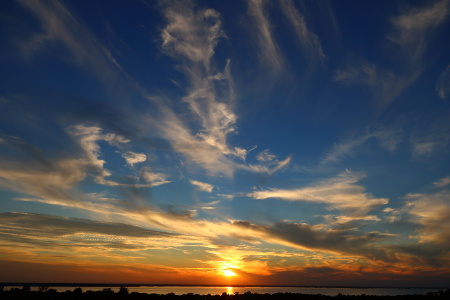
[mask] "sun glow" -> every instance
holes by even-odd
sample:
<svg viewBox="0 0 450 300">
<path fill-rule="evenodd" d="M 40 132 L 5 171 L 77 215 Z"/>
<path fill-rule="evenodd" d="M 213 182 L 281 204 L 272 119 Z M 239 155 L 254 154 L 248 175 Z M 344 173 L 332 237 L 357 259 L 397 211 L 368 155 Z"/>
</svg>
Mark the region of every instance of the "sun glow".
<svg viewBox="0 0 450 300">
<path fill-rule="evenodd" d="M 228 269 L 224 269 L 226 270 L 222 270 L 224 276 L 228 276 L 226 277 L 232 276 L 236 276 L 238 275 L 234 272 Z"/>
</svg>

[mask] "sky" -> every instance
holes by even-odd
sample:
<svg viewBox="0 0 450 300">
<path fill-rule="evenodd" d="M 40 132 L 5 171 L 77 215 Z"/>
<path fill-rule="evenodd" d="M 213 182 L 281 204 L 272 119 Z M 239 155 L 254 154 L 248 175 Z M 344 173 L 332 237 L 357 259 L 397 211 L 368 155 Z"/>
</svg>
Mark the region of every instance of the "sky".
<svg viewBox="0 0 450 300">
<path fill-rule="evenodd" d="M 299 1 L 295 0 L 173 1 L 45 1 L 19 0 L 0 2 L 0 224 L 0 282 L 50 282 L 250 285 L 397 286 L 449 287 L 450 274 L 450 0 L 425 1 Z"/>
</svg>

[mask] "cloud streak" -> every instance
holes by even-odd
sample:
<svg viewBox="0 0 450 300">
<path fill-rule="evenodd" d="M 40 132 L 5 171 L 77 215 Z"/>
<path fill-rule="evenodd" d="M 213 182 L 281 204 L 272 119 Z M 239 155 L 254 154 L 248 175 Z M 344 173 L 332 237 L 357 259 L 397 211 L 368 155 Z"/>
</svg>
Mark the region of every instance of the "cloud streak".
<svg viewBox="0 0 450 300">
<path fill-rule="evenodd" d="M 260 190 L 247 194 L 247 196 L 258 200 L 262 200 L 272 198 L 288 201 L 297 201 L 327 204 L 330 208 L 343 210 L 355 215 L 363 215 L 372 210 L 388 203 L 388 199 L 384 198 L 377 198 L 370 194 L 365 192 L 365 187 L 355 184 L 363 178 L 364 174 L 356 174 L 349 172 L 345 172 L 334 178 L 322 181 L 312 186 L 295 189 L 278 189 Z"/>
<path fill-rule="evenodd" d="M 323 61 L 326 57 L 323 51 L 319 37 L 315 34 L 308 28 L 307 23 L 304 16 L 297 10 L 294 3 L 290 0 L 282 1 L 279 2 L 283 12 L 288 19 L 291 23 L 295 30 L 297 38 L 305 53 L 310 59 L 314 59 L 319 61 Z"/>
<path fill-rule="evenodd" d="M 361 146 L 370 140 L 373 139 L 377 140 L 380 146 L 384 149 L 388 151 L 395 151 L 400 143 L 401 139 L 398 131 L 394 130 L 376 129 L 374 130 L 368 130 L 365 134 L 354 137 L 342 142 L 334 144 L 332 148 L 328 154 L 322 159 L 321 163 L 325 164 L 331 162 L 337 163 L 346 158 L 353 155 Z"/>
<path fill-rule="evenodd" d="M 394 53 L 406 59 L 402 59 L 400 66 L 396 71 L 386 68 L 381 68 L 373 63 L 363 59 L 356 59 L 348 64 L 344 67 L 336 70 L 333 79 L 340 82 L 348 84 L 359 84 L 367 86 L 371 88 L 373 93 L 375 102 L 381 111 L 387 108 L 394 101 L 409 87 L 418 79 L 428 66 L 425 59 L 427 56 L 433 54 L 428 52 L 430 42 L 433 38 L 433 34 L 436 28 L 442 25 L 449 15 L 449 1 L 444 0 L 428 3 L 422 7 L 410 7 L 396 17 L 391 18 L 392 29 L 386 39 L 394 45 L 396 50 Z M 437 89 L 439 94 L 442 94 L 441 84 Z"/>
<path fill-rule="evenodd" d="M 38 1 L 25 1 L 19 0 L 18 2 L 25 8 L 29 10 L 42 23 L 43 32 L 34 34 L 31 38 L 23 43 L 23 51 L 26 56 L 31 56 L 49 44 L 54 43 L 61 43 L 67 48 L 71 55 L 70 59 L 73 59 L 73 62 L 82 66 L 97 76 L 103 82 L 115 82 L 118 78 L 119 74 L 123 69 L 106 47 L 99 43 L 86 27 L 76 19 L 76 18 L 62 2 L 56 1 L 46 1 L 45 3 Z"/>
<path fill-rule="evenodd" d="M 374 243 L 384 239 L 382 235 L 373 233 L 369 233 L 360 235 L 356 235 L 346 231 L 322 230 L 312 225 L 304 224 L 282 222 L 278 222 L 271 226 L 255 225 L 245 221 L 236 221 L 234 225 L 239 227 L 251 234 L 264 240 L 273 239 L 291 246 L 305 248 L 309 250 L 320 250 L 332 252 L 336 252 L 346 254 L 353 254 L 365 256 L 371 259 L 378 259 L 386 261 L 391 260 L 386 252 L 374 246 Z"/>
<path fill-rule="evenodd" d="M 249 14 L 252 18 L 255 23 L 257 34 L 258 43 L 259 45 L 258 52 L 260 56 L 260 60 L 265 64 L 266 64 L 276 72 L 280 72 L 284 67 L 284 61 L 276 41 L 273 35 L 271 26 L 267 15 L 264 9 L 265 1 L 261 0 L 249 0 L 248 3 L 249 10 Z"/>
<path fill-rule="evenodd" d="M 213 191 L 214 187 L 213 185 L 207 183 L 194 180 L 190 180 L 190 183 L 195 186 L 197 186 L 195 187 L 201 191 L 203 191 L 211 193 Z"/>
</svg>

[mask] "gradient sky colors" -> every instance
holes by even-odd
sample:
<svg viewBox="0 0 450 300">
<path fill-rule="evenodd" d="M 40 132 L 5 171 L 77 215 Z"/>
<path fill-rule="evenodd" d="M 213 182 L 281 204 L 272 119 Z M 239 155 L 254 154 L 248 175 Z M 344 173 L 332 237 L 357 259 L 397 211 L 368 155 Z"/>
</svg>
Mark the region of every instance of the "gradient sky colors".
<svg viewBox="0 0 450 300">
<path fill-rule="evenodd" d="M 2 45 L 0 50 L 0 281 L 134 283 L 409 286 L 449 286 L 450 269 L 450 1 L 255 1 L 17 1 L 1 1 L 0 13 Z"/>
</svg>

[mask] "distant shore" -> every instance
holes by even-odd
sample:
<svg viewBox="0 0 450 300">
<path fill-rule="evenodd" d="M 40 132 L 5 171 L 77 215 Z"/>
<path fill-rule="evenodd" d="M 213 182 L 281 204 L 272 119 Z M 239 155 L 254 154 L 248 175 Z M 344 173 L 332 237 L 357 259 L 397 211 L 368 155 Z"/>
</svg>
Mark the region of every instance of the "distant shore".
<svg viewBox="0 0 450 300">
<path fill-rule="evenodd" d="M 219 284 L 172 284 L 150 283 L 79 283 L 43 282 L 0 282 L 0 286 L 9 287 L 26 286 L 37 287 L 41 286 L 62 287 L 60 286 L 69 287 L 119 287 L 123 286 L 130 287 L 171 287 L 169 286 L 178 287 L 227 287 L 231 285 Z M 362 289 L 385 288 L 412 289 L 412 288 L 433 289 L 440 289 L 445 290 L 450 289 L 450 286 L 446 287 L 416 286 L 413 287 L 409 286 L 400 286 L 396 287 L 390 286 L 338 286 L 330 285 L 332 286 L 320 285 L 316 286 L 312 285 L 244 285 L 234 284 L 230 286 L 237 287 L 281 287 L 320 288 L 349 288 Z"/>
<path fill-rule="evenodd" d="M 412 294 L 406 295 L 385 296 L 367 295 L 363 294 L 359 295 L 349 295 L 339 294 L 334 296 L 319 294 L 287 293 L 257 293 L 248 291 L 244 293 L 236 292 L 232 294 L 224 293 L 214 295 L 210 294 L 204 295 L 189 293 L 178 295 L 172 292 L 165 294 L 150 293 L 130 292 L 128 287 L 122 286 L 117 292 L 110 288 L 105 288 L 97 291 L 89 290 L 84 291 L 80 286 L 71 290 L 67 290 L 63 292 L 59 292 L 55 289 L 51 288 L 47 285 L 40 285 L 37 290 L 31 290 L 31 285 L 25 285 L 21 288 L 15 287 L 8 289 L 0 284 L 0 299 L 5 300 L 34 299 L 39 300 L 47 300 L 72 299 L 76 300 L 107 299 L 112 299 L 149 300 L 156 299 L 217 300 L 266 300 L 279 299 L 283 300 L 300 299 L 328 299 L 332 298 L 343 299 L 435 299 L 450 299 L 450 289 L 431 292 L 425 295 Z"/>
</svg>

